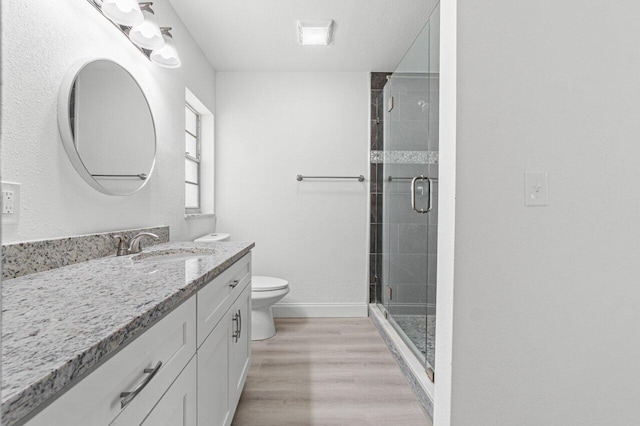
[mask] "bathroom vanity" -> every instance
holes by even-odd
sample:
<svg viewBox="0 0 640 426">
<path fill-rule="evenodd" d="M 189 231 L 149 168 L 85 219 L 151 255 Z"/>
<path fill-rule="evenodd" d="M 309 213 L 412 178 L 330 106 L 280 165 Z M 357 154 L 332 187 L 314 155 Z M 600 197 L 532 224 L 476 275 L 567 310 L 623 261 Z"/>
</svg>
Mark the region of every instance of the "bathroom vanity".
<svg viewBox="0 0 640 426">
<path fill-rule="evenodd" d="M 252 243 L 170 243 L 158 245 L 140 255 L 104 258 L 17 278 L 3 283 L 4 339 L 2 421 L 3 425 L 204 425 L 229 425 L 237 406 L 250 364 L 251 260 Z"/>
</svg>

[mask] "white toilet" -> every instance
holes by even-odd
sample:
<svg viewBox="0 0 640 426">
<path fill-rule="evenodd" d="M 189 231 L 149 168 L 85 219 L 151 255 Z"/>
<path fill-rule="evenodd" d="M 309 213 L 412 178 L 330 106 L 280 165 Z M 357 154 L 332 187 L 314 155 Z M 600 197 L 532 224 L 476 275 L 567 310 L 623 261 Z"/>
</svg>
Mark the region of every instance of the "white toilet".
<svg viewBox="0 0 640 426">
<path fill-rule="evenodd" d="M 280 300 L 289 293 L 288 281 L 279 278 L 264 276 L 252 276 L 252 299 L 251 340 L 263 340 L 274 336 L 276 332 L 272 311 L 272 305 Z"/>
<path fill-rule="evenodd" d="M 252 280 L 251 284 L 252 288 L 251 336 L 251 340 L 263 340 L 274 336 L 276 332 L 272 311 L 272 305 L 282 299 L 285 295 L 289 293 L 288 281 L 279 278 L 264 276 L 252 276 Z M 212 233 L 194 240 L 194 242 L 203 242 L 226 241 L 230 241 L 230 235 L 225 233 Z"/>
</svg>

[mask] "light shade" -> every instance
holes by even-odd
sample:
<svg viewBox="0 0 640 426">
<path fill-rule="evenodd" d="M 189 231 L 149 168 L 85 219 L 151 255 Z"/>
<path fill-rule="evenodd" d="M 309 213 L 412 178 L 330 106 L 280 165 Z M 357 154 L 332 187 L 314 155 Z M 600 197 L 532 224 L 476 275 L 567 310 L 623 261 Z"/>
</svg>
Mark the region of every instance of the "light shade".
<svg viewBox="0 0 640 426">
<path fill-rule="evenodd" d="M 299 44 L 304 45 L 328 45 L 331 41 L 333 22 L 332 20 L 297 20 L 298 40 Z"/>
<path fill-rule="evenodd" d="M 137 45 L 145 49 L 152 50 L 159 49 L 163 46 L 165 42 L 155 15 L 150 11 L 144 8 L 142 12 L 144 16 L 144 22 L 139 25 L 134 26 L 130 31 L 129 34 L 130 39 Z"/>
<path fill-rule="evenodd" d="M 160 48 L 153 51 L 150 56 L 151 61 L 160 66 L 167 68 L 176 68 L 180 67 L 181 63 L 175 44 L 171 36 L 167 31 L 163 31 L 163 37 L 165 42 L 164 46 Z"/>
<path fill-rule="evenodd" d="M 131 27 L 142 24 L 144 20 L 144 17 L 137 1 L 135 0 L 102 0 L 102 4 L 101 9 L 103 14 L 112 21 L 117 24 Z"/>
</svg>

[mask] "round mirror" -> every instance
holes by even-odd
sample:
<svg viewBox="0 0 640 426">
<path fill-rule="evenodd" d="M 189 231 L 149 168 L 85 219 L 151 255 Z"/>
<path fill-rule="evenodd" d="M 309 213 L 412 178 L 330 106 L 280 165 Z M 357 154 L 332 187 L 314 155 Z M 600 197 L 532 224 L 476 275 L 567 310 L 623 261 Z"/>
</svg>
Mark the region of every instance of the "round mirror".
<svg viewBox="0 0 640 426">
<path fill-rule="evenodd" d="M 65 149 L 76 170 L 91 186 L 104 193 L 112 195 L 129 195 L 141 189 L 150 178 L 155 162 L 156 140 L 153 118 L 146 97 L 137 82 L 128 71 L 113 61 L 101 59 L 81 63 L 72 68 L 63 82 L 60 92 L 58 118 L 60 131 Z"/>
</svg>

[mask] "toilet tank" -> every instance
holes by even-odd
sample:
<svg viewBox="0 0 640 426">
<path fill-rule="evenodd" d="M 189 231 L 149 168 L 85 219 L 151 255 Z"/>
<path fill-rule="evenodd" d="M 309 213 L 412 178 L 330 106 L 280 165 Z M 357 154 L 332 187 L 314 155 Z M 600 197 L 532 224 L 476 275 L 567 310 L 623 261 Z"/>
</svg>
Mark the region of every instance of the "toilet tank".
<svg viewBox="0 0 640 426">
<path fill-rule="evenodd" d="M 226 233 L 213 233 L 198 238 L 193 241 L 196 242 L 208 242 L 225 241 L 229 241 L 230 239 L 230 234 Z"/>
</svg>

